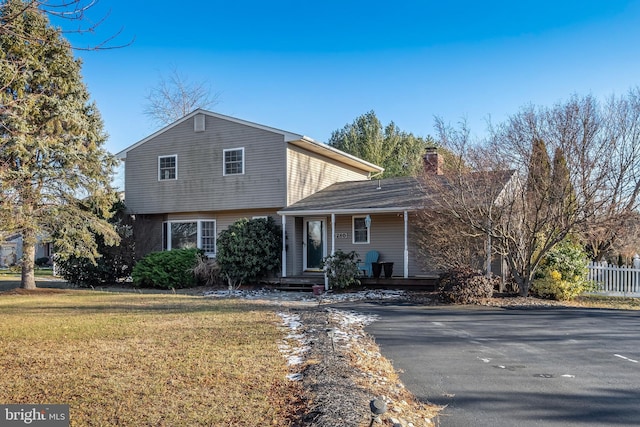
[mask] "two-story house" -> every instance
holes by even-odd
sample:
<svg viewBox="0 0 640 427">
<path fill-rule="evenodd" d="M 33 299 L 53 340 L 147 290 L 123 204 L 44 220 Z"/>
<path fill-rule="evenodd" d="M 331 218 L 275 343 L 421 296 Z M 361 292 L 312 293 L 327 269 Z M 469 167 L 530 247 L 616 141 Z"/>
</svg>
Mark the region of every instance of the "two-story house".
<svg viewBox="0 0 640 427">
<path fill-rule="evenodd" d="M 216 254 L 216 235 L 238 219 L 271 216 L 280 221 L 279 211 L 337 182 L 354 181 L 367 181 L 371 176 L 383 172 L 382 168 L 304 136 L 203 110 L 197 110 L 129 147 L 116 155 L 125 162 L 125 200 L 128 210 L 140 224 L 146 224 L 142 233 L 138 232 L 138 245 L 148 251 L 198 246 L 211 256 Z M 318 269 L 321 257 L 327 255 L 327 217 L 314 216 L 301 215 L 285 224 L 284 276 Z M 307 244 L 307 238 L 294 242 L 303 229 L 323 231 L 318 235 L 322 240 Z M 314 249 L 303 253 L 303 246 Z"/>
<path fill-rule="evenodd" d="M 407 278 L 421 275 L 424 268 L 412 243 L 411 230 L 416 211 L 428 205 L 430 194 L 412 177 L 378 180 L 383 168 L 302 135 L 199 109 L 118 153 L 118 157 L 125 161 L 125 201 L 128 210 L 136 219 L 137 248 L 145 252 L 197 246 L 214 257 L 218 233 L 240 218 L 272 217 L 283 225 L 282 278 L 320 272 L 322 258 L 336 251 L 356 251 L 363 260 L 368 252 L 379 252 L 381 261 L 394 264 L 393 276 Z M 425 154 L 425 167 L 438 176 L 442 160 L 434 150 Z"/>
</svg>

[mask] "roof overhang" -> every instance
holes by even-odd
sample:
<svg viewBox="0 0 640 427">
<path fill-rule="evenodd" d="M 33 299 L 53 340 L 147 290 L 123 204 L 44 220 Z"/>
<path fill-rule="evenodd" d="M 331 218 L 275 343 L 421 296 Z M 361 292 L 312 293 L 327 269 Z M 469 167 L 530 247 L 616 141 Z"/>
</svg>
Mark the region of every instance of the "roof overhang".
<svg viewBox="0 0 640 427">
<path fill-rule="evenodd" d="M 393 213 L 409 211 L 410 212 L 416 211 L 420 208 L 412 207 L 387 207 L 383 208 L 367 208 L 345 209 L 337 209 L 333 210 L 329 209 L 317 210 L 299 210 L 285 211 L 287 210 L 278 211 L 277 214 L 283 216 L 319 216 L 335 214 L 338 215 L 372 214 L 379 213 Z"/>
</svg>

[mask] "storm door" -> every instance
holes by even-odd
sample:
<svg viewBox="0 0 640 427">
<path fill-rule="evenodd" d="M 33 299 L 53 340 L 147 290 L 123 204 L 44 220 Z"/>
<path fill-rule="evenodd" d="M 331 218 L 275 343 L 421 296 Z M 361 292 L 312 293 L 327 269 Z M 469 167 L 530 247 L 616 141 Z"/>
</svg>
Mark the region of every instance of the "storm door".
<svg viewBox="0 0 640 427">
<path fill-rule="evenodd" d="M 304 257 L 304 267 L 305 271 L 321 271 L 322 267 L 321 264 L 322 258 L 326 256 L 326 239 L 325 220 L 316 218 L 305 220 L 305 226 L 304 241 L 305 249 L 303 253 Z"/>
</svg>

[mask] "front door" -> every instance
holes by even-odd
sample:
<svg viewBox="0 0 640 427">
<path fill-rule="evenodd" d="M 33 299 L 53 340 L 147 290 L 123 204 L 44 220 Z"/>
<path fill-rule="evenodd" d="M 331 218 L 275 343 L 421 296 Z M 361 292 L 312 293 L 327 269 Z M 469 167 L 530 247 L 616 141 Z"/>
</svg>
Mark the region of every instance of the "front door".
<svg viewBox="0 0 640 427">
<path fill-rule="evenodd" d="M 324 219 L 307 219 L 305 222 L 304 245 L 305 243 L 304 260 L 304 267 L 305 271 L 320 271 L 322 268 L 322 260 L 326 255 L 326 247 L 325 242 L 326 238 L 325 221 Z"/>
</svg>

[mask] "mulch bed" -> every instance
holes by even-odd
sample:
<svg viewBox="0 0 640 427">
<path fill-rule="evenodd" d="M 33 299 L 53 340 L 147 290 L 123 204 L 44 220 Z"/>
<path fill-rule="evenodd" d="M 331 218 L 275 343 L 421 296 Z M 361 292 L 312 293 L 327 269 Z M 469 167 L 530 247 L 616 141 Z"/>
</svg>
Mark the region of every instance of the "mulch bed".
<svg viewBox="0 0 640 427">
<path fill-rule="evenodd" d="M 303 426 L 316 427 L 349 427 L 362 425 L 370 420 L 368 407 L 371 397 L 367 391 L 356 384 L 353 379 L 353 368 L 344 354 L 336 349 L 328 333 L 330 326 L 327 313 L 324 308 L 318 308 L 295 310 L 305 328 L 305 333 L 309 339 L 310 350 L 307 354 L 307 366 L 304 372 L 302 384 L 306 400 L 307 409 L 301 421 Z"/>
</svg>

